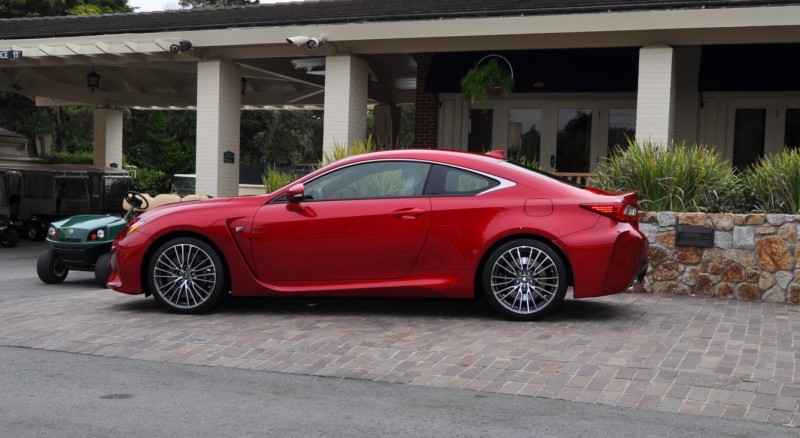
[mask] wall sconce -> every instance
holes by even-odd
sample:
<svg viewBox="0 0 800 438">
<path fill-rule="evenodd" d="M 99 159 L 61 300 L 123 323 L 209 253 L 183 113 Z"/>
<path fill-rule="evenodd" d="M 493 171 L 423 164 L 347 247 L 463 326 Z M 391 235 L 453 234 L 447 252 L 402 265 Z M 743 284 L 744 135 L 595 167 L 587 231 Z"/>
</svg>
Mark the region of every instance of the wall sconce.
<svg viewBox="0 0 800 438">
<path fill-rule="evenodd" d="M 91 89 L 93 93 L 97 87 L 98 89 L 100 81 L 100 75 L 94 71 L 94 66 L 92 72 L 88 73 L 86 78 L 87 84 L 87 86 L 91 88 Z"/>
<path fill-rule="evenodd" d="M 244 95 L 246 90 L 247 82 L 246 78 L 241 78 L 241 94 Z"/>
</svg>

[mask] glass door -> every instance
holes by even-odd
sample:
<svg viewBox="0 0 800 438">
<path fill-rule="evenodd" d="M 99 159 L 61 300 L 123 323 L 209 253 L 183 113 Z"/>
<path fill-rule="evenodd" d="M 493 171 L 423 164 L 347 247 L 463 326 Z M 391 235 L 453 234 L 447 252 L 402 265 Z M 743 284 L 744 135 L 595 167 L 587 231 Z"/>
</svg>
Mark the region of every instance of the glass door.
<svg viewBox="0 0 800 438">
<path fill-rule="evenodd" d="M 800 149 L 800 105 L 794 104 L 796 105 L 784 106 L 779 113 L 779 117 L 783 119 L 778 121 L 778 125 L 783 128 L 783 135 L 779 135 L 778 137 L 783 140 L 783 146 L 790 149 Z"/>
<path fill-rule="evenodd" d="M 551 152 L 548 163 L 556 172 L 581 173 L 590 172 L 592 166 L 591 159 L 593 152 L 594 125 L 593 120 L 594 109 L 590 105 L 570 106 L 559 106 L 553 109 L 553 117 L 555 124 L 554 131 L 556 135 L 555 150 Z"/>
<path fill-rule="evenodd" d="M 766 153 L 776 152 L 781 149 L 776 147 L 776 120 L 777 108 L 774 102 L 750 101 L 731 101 L 728 111 L 728 139 L 726 143 L 727 156 L 729 156 L 733 165 L 742 170 L 755 163 Z"/>
<path fill-rule="evenodd" d="M 513 108 L 508 110 L 508 126 L 507 145 L 508 157 L 514 161 L 527 165 L 534 166 L 540 163 L 540 151 L 542 140 L 543 122 L 543 113 L 542 109 L 536 108 Z"/>
<path fill-rule="evenodd" d="M 492 150 L 492 145 L 493 133 L 492 129 L 493 123 L 493 109 L 472 109 L 469 113 L 468 151 L 481 153 Z"/>
</svg>

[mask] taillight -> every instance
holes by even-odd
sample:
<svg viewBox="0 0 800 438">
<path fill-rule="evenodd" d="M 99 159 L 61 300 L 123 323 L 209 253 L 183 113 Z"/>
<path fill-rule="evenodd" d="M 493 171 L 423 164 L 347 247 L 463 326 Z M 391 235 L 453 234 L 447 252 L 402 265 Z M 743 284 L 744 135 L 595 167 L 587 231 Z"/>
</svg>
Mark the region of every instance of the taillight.
<svg viewBox="0 0 800 438">
<path fill-rule="evenodd" d="M 638 222 L 638 209 L 636 206 L 624 203 L 615 203 L 611 204 L 582 204 L 580 207 L 615 220 L 621 222 Z"/>
</svg>

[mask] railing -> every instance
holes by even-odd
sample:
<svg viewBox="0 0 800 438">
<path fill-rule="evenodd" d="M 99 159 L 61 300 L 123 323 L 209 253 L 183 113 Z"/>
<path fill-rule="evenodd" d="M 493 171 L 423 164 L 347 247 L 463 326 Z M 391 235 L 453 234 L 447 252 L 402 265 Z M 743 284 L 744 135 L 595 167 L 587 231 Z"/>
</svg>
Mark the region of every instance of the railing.
<svg viewBox="0 0 800 438">
<path fill-rule="evenodd" d="M 591 179 L 596 176 L 596 173 L 588 173 L 566 172 L 555 172 L 555 175 L 570 181 L 586 186 L 591 186 Z"/>
</svg>

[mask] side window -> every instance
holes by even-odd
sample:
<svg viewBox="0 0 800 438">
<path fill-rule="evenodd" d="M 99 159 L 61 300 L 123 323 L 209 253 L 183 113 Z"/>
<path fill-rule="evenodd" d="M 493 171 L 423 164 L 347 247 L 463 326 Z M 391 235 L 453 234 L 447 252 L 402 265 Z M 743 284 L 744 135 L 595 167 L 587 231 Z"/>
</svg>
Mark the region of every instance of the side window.
<svg viewBox="0 0 800 438">
<path fill-rule="evenodd" d="M 425 184 L 431 165 L 425 163 L 406 161 L 386 161 L 353 165 L 331 172 L 305 184 L 306 200 L 368 199 L 373 198 L 389 198 L 423 196 Z"/>
<path fill-rule="evenodd" d="M 450 196 L 459 196 L 474 195 L 499 185 L 498 181 L 488 177 L 469 171 L 461 169 L 444 166 L 435 166 L 429 185 L 429 190 L 431 195 Z"/>
</svg>

